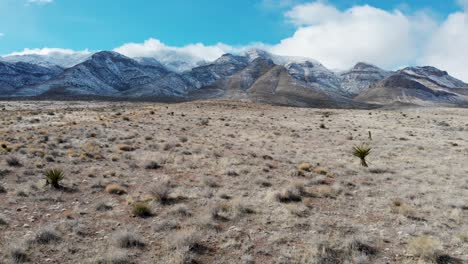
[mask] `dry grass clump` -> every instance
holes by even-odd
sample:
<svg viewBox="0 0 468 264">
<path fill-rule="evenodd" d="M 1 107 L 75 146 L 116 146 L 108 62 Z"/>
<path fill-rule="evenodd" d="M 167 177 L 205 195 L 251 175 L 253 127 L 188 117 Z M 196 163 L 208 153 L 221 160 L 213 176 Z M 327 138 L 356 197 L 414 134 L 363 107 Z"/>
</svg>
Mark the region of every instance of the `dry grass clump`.
<svg viewBox="0 0 468 264">
<path fill-rule="evenodd" d="M 206 186 L 213 188 L 217 188 L 221 186 L 211 177 L 205 176 L 207 177 L 204 177 L 203 181 L 205 185 L 208 185 Z"/>
<path fill-rule="evenodd" d="M 305 191 L 303 183 L 296 183 L 281 191 L 276 193 L 274 196 L 277 201 L 283 203 L 299 202 L 302 201 L 302 197 L 305 193 Z"/>
<path fill-rule="evenodd" d="M 3 187 L 0 183 L 0 194 L 8 193 L 7 192 L 7 191 L 5 187 Z"/>
<path fill-rule="evenodd" d="M 96 210 L 101 212 L 108 211 L 112 210 L 113 208 L 113 206 L 108 204 L 104 202 L 101 202 L 97 204 L 95 208 L 96 208 Z"/>
<path fill-rule="evenodd" d="M 428 260 L 434 260 L 439 253 L 442 249 L 442 246 L 439 240 L 430 236 L 426 235 L 421 235 L 423 236 L 416 237 L 410 240 L 407 247 L 408 253 L 420 258 Z"/>
<path fill-rule="evenodd" d="M 186 217 L 192 216 L 193 213 L 190 210 L 186 205 L 182 204 L 180 205 L 179 205 L 172 211 L 176 214 L 181 216 Z"/>
<path fill-rule="evenodd" d="M 228 221 L 233 218 L 233 216 L 234 212 L 232 206 L 227 203 L 222 203 L 214 205 L 210 208 L 210 212 L 212 219 L 220 221 Z"/>
<path fill-rule="evenodd" d="M 159 184 L 152 188 L 150 193 L 156 201 L 163 205 L 167 205 L 171 203 L 173 200 L 170 196 L 172 192 L 172 188 L 170 184 L 171 183 L 165 182 L 160 184 Z"/>
<path fill-rule="evenodd" d="M 105 191 L 110 194 L 118 195 L 122 195 L 127 193 L 125 188 L 120 185 L 116 184 L 110 184 L 106 186 Z"/>
<path fill-rule="evenodd" d="M 96 264 L 127 264 L 134 263 L 131 257 L 128 253 L 128 252 L 120 250 L 121 249 L 112 249 L 111 251 L 107 253 L 104 257 L 99 257 L 91 263 Z"/>
<path fill-rule="evenodd" d="M 118 146 L 117 144 L 117 149 L 123 152 L 131 152 L 135 150 L 135 149 L 137 149 L 132 146 L 125 144 L 119 144 Z"/>
<path fill-rule="evenodd" d="M 8 224 L 7 220 L 6 219 L 3 215 L 0 214 L 0 226 L 7 226 Z"/>
<path fill-rule="evenodd" d="M 162 167 L 158 162 L 154 161 L 152 161 L 148 162 L 145 166 L 145 169 L 152 170 L 156 170 L 162 168 Z"/>
<path fill-rule="evenodd" d="M 120 248 L 142 248 L 146 247 L 144 242 L 140 236 L 133 232 L 127 231 L 121 231 L 123 232 L 118 232 L 113 236 L 113 240 L 115 245 Z"/>
<path fill-rule="evenodd" d="M 54 228 L 50 227 L 40 229 L 38 232 L 37 231 L 32 242 L 43 245 L 45 245 L 58 242 L 62 239 L 60 235 Z"/>
<path fill-rule="evenodd" d="M 392 208 L 391 210 L 393 213 L 400 214 L 410 219 L 420 221 L 425 221 L 425 219 L 417 213 L 416 209 L 402 200 L 401 199 L 397 199 L 393 201 Z"/>
<path fill-rule="evenodd" d="M 306 172 L 310 172 L 312 168 L 312 165 L 309 163 L 304 163 L 306 162 L 299 164 L 297 168 L 299 171 Z"/>
<path fill-rule="evenodd" d="M 202 253 L 206 250 L 206 246 L 204 246 L 201 232 L 193 228 L 190 229 L 185 229 L 178 232 L 175 236 L 173 241 L 173 247 L 179 251 L 183 252 Z"/>
<path fill-rule="evenodd" d="M 21 167 L 22 165 L 19 159 L 15 157 L 8 157 L 6 160 L 7 165 L 11 167 Z"/>
<path fill-rule="evenodd" d="M 334 242 L 327 241 L 319 244 L 315 256 L 315 263 L 320 264 L 352 263 L 374 263 L 370 260 L 379 254 L 379 249 L 372 245 L 368 242 L 364 242 L 360 240 L 353 240 L 348 243 L 336 241 Z"/>
<path fill-rule="evenodd" d="M 132 211 L 134 215 L 140 217 L 144 218 L 152 216 L 152 212 L 151 209 L 147 203 L 143 202 L 137 202 L 132 205 Z"/>
<path fill-rule="evenodd" d="M 13 244 L 15 245 L 10 246 L 9 251 L 9 255 L 12 263 L 16 264 L 25 263 L 29 261 L 25 246 L 17 245 Z"/>
</svg>

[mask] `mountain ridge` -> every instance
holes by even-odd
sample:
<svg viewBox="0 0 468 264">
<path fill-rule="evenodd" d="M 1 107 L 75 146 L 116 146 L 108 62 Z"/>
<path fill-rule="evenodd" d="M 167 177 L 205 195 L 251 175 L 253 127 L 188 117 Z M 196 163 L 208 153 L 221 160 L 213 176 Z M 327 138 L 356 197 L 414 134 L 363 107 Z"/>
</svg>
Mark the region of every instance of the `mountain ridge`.
<svg viewBox="0 0 468 264">
<path fill-rule="evenodd" d="M 253 49 L 240 54 L 225 54 L 211 62 L 207 62 L 182 72 L 174 70 L 152 57 L 130 58 L 114 51 L 103 51 L 90 54 L 84 61 L 67 68 L 51 64 L 49 60 L 42 63 L 8 62 L 0 59 L 0 89 L 2 97 L 47 96 L 100 96 L 121 98 L 162 97 L 171 97 L 192 100 L 210 98 L 257 101 L 275 104 L 312 107 L 317 106 L 336 106 L 349 107 L 367 104 L 389 105 L 397 102 L 427 105 L 448 104 L 458 106 L 465 105 L 468 100 L 468 84 L 451 76 L 446 72 L 430 66 L 408 67 L 395 71 L 387 71 L 369 63 L 359 62 L 347 71 L 336 72 L 328 69 L 319 62 L 308 58 L 280 56 L 258 49 Z M 22 67 L 30 70 L 21 71 Z"/>
</svg>

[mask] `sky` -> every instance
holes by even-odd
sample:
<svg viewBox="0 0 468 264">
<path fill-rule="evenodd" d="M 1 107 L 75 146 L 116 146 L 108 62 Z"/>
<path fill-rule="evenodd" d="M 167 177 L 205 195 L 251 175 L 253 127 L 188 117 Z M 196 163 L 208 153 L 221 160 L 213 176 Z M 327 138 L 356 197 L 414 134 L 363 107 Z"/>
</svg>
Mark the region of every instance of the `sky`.
<svg viewBox="0 0 468 264">
<path fill-rule="evenodd" d="M 238 52 L 254 47 L 261 48 L 280 55 L 311 57 L 332 69 L 346 69 L 361 61 L 372 63 L 387 69 L 394 69 L 410 65 L 432 65 L 448 71 L 456 77 L 468 81 L 468 9 L 468 0 L 329 0 L 325 1 L 295 0 L 153 0 L 0 0 L 0 55 L 61 52 L 71 53 L 104 50 L 114 50 L 131 57 L 144 56 L 158 57 L 169 54 L 178 54 L 187 59 L 197 60 L 201 58 L 211 60 L 227 52 Z"/>
</svg>

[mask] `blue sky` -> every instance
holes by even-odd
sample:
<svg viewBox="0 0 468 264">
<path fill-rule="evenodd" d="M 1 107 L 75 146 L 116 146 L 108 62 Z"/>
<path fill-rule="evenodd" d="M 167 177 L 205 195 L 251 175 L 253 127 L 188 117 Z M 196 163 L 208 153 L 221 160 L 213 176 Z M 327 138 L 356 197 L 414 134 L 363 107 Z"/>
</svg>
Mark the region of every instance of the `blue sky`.
<svg viewBox="0 0 468 264">
<path fill-rule="evenodd" d="M 387 69 L 394 69 L 410 65 L 432 65 L 448 71 L 457 77 L 468 81 L 468 48 L 468 0 L 248 0 L 41 0 L 0 0 L 0 55 L 15 54 L 50 54 L 54 52 L 69 52 L 107 50 L 114 50 L 130 57 L 147 56 L 163 60 L 169 57 L 179 56 L 187 60 L 214 59 L 227 52 L 239 52 L 253 47 L 262 48 L 280 55 L 309 57 L 318 60 L 331 69 L 345 69 L 360 61 L 368 62 Z"/>
<path fill-rule="evenodd" d="M 272 0 L 222 0 L 158 0 L 154 1 L 142 0 L 55 0 L 50 3 L 28 3 L 28 0 L 0 0 L 0 33 L 5 34 L 0 41 L 0 55 L 29 48 L 52 47 L 64 47 L 77 50 L 86 49 L 96 50 L 113 48 L 128 42 L 141 42 L 149 38 L 156 38 L 170 45 L 184 45 L 189 43 L 202 42 L 206 44 L 221 42 L 233 45 L 239 45 L 255 42 L 276 43 L 294 33 L 295 28 L 284 19 L 284 12 L 291 6 L 287 3 L 298 3 L 302 1 Z M 337 0 L 328 2 L 341 9 L 345 9 L 355 5 L 367 4 L 389 10 L 396 8 L 409 12 L 422 9 L 431 10 L 435 16 L 442 18 L 460 8 L 451 0 L 414 0 L 405 2 L 401 0 Z"/>
</svg>

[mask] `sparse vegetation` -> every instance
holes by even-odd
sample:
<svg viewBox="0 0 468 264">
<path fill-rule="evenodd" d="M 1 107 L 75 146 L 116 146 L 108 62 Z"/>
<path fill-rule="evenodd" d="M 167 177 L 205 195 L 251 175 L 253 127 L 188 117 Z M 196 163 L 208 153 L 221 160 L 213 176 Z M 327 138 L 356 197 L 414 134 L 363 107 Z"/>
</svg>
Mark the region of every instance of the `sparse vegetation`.
<svg viewBox="0 0 468 264">
<path fill-rule="evenodd" d="M 151 170 L 156 170 L 161 168 L 162 167 L 159 163 L 155 161 L 150 161 L 152 162 L 148 162 L 145 166 L 146 169 Z"/>
<path fill-rule="evenodd" d="M 12 245 L 9 250 L 10 260 L 11 258 L 12 263 L 16 264 L 25 263 L 29 261 L 28 256 L 24 247 L 19 245 Z"/>
<path fill-rule="evenodd" d="M 172 192 L 172 188 L 169 183 L 166 182 L 158 184 L 151 189 L 151 194 L 155 200 L 163 205 L 169 205 L 172 200 L 170 196 Z"/>
<path fill-rule="evenodd" d="M 152 215 L 151 209 L 146 202 L 137 202 L 132 205 L 132 210 L 133 214 L 139 217 L 146 218 L 144 217 L 148 217 Z"/>
<path fill-rule="evenodd" d="M 20 102 L 4 101 L 7 111 L 0 111 L 0 143 L 6 146 L 0 148 L 0 238 L 0 262 L 11 263 L 166 263 L 299 263 L 303 264 L 342 263 L 442 263 L 459 264 L 467 262 L 468 234 L 465 230 L 467 206 L 465 197 L 466 183 L 465 155 L 468 110 L 452 108 L 406 108 L 407 118 L 392 109 L 370 111 L 283 108 L 243 102 L 201 101 L 179 104 L 110 102 Z M 372 131 L 372 152 L 364 159 L 371 169 L 359 169 L 358 158 L 351 155 L 351 148 L 369 140 L 367 131 Z M 60 192 L 44 186 L 45 170 L 56 167 L 62 169 L 66 178 L 59 183 Z M 23 163 L 21 167 L 9 166 L 6 160 L 13 156 Z M 131 146 L 127 151 L 119 149 L 120 145 Z M 451 126 L 437 126 L 443 120 Z M 22 241 L 14 251 L 14 241 Z M 203 119 L 209 120 L 207 125 L 200 125 Z M 427 243 L 424 236 L 436 241 Z M 318 129 L 322 122 L 327 129 Z M 46 115 L 51 110 L 55 116 Z"/>
<path fill-rule="evenodd" d="M 297 183 L 275 194 L 275 199 L 280 202 L 283 203 L 299 202 L 302 201 L 302 197 L 304 193 L 304 187 L 301 183 Z"/>
<path fill-rule="evenodd" d="M 106 186 L 105 191 L 110 194 L 121 195 L 125 194 L 127 193 L 125 188 L 120 185 L 116 184 L 110 184 Z"/>
<path fill-rule="evenodd" d="M 53 169 L 47 169 L 44 173 L 44 175 L 46 179 L 46 183 L 47 185 L 51 185 L 54 188 L 58 189 L 62 186 L 60 186 L 60 182 L 64 179 L 64 173 L 61 169 L 55 168 Z"/>
<path fill-rule="evenodd" d="M 408 243 L 408 252 L 413 255 L 428 260 L 434 260 L 437 255 L 442 248 L 439 240 L 433 237 L 425 235 L 417 237 L 411 239 Z"/>
<path fill-rule="evenodd" d="M 44 245 L 52 243 L 58 242 L 62 239 L 60 235 L 55 229 L 50 227 L 40 229 L 38 232 L 36 232 L 33 242 L 34 242 L 38 244 Z"/>
<path fill-rule="evenodd" d="M 10 157 L 6 159 L 6 161 L 8 165 L 8 166 L 15 167 L 21 167 L 22 165 L 19 159 L 15 157 Z"/>
<path fill-rule="evenodd" d="M 116 246 L 120 248 L 141 248 L 145 247 L 145 244 L 140 236 L 133 232 L 129 231 L 121 231 L 123 232 L 118 232 L 114 234 L 113 239 L 115 243 Z"/>
</svg>

